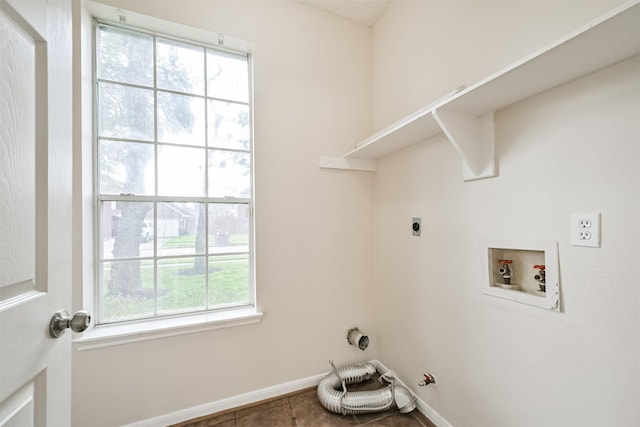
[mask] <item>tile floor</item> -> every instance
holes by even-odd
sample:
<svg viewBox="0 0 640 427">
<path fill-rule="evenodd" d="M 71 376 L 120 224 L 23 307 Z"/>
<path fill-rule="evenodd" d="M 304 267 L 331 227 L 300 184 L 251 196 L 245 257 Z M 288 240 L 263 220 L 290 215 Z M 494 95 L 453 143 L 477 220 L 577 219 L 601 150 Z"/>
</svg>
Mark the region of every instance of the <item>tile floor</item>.
<svg viewBox="0 0 640 427">
<path fill-rule="evenodd" d="M 172 427 L 320 427 L 362 426 L 377 427 L 436 427 L 429 420 L 416 409 L 410 413 L 404 415 L 397 410 L 358 415 L 349 415 L 345 416 L 327 411 L 319 402 L 314 387 L 259 403 L 244 408 L 234 409 L 177 424 Z M 349 386 L 350 391 L 374 389 L 378 388 L 379 384 L 374 378 L 363 383 Z"/>
</svg>

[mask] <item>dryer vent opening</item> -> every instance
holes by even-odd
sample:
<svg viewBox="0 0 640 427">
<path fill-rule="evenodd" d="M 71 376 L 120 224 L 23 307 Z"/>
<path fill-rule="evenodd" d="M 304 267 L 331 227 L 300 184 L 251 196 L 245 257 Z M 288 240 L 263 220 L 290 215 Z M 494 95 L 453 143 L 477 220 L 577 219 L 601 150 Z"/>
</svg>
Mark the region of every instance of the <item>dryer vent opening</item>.
<svg viewBox="0 0 640 427">
<path fill-rule="evenodd" d="M 347 335 L 347 341 L 352 345 L 364 351 L 368 346 L 369 342 L 369 338 L 360 331 L 357 326 L 348 330 Z"/>
</svg>

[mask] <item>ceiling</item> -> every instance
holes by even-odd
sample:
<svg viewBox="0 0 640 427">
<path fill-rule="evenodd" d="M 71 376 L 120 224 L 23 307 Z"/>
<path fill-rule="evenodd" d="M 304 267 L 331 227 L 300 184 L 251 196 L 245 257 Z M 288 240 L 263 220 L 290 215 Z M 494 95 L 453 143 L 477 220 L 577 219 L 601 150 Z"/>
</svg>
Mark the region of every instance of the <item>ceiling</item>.
<svg viewBox="0 0 640 427">
<path fill-rule="evenodd" d="M 393 0 L 295 0 L 298 2 L 348 19 L 360 23 L 371 26 L 375 24 L 386 8 Z"/>
</svg>

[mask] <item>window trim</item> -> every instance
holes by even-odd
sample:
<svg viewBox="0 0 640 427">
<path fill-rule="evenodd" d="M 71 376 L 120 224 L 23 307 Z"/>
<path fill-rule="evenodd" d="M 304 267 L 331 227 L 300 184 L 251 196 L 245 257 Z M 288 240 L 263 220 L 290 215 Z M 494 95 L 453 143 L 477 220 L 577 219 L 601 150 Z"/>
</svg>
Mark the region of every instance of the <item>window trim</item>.
<svg viewBox="0 0 640 427">
<path fill-rule="evenodd" d="M 125 22 L 119 25 L 125 28 L 129 26 L 148 33 L 166 35 L 176 40 L 196 44 L 214 46 L 222 50 L 227 50 L 233 53 L 252 53 L 252 43 L 239 38 L 207 30 L 197 28 L 130 11 L 125 10 L 93 1 L 87 0 L 86 4 L 92 19 L 94 19 L 116 25 L 124 18 Z"/>
<path fill-rule="evenodd" d="M 95 203 L 97 190 L 95 181 L 92 185 L 82 185 L 82 177 L 95 179 L 96 158 L 93 154 L 96 135 L 94 128 L 91 132 L 81 131 L 95 125 L 95 104 L 94 91 L 95 87 L 94 46 L 95 31 L 93 27 L 96 21 L 113 21 L 121 13 L 120 9 L 86 0 L 82 5 L 83 9 L 80 20 L 75 23 L 83 28 L 78 34 L 76 42 L 81 47 L 76 72 L 91 69 L 92 79 L 77 80 L 75 84 L 80 96 L 80 107 L 76 111 L 78 123 L 82 123 L 77 134 L 79 153 L 75 167 L 78 181 L 75 185 L 78 190 L 75 209 L 78 216 L 82 218 L 81 237 L 77 240 L 79 249 L 75 252 L 78 266 L 74 287 L 74 306 L 94 310 L 98 307 L 96 285 L 97 267 L 94 262 L 98 244 Z M 252 124 L 250 132 L 252 147 L 250 154 L 252 173 L 251 179 L 252 191 L 250 207 L 251 211 L 251 233 L 249 253 L 250 261 L 250 282 L 253 305 L 192 313 L 186 313 L 127 322 L 93 325 L 82 334 L 76 334 L 73 340 L 74 347 L 80 350 L 103 347 L 178 335 L 260 323 L 264 314 L 258 308 L 258 300 L 255 267 L 255 186 L 254 161 L 255 153 L 253 148 L 254 130 Z M 250 85 L 250 120 L 253 124 L 253 80 L 252 45 L 247 41 L 127 11 L 127 24 L 138 29 L 150 31 L 162 30 L 161 35 L 168 33 L 178 40 L 217 47 L 224 51 L 247 54 L 248 58 Z"/>
<path fill-rule="evenodd" d="M 76 348 L 81 351 L 154 339 L 241 326 L 256 324 L 262 320 L 263 313 L 256 310 L 254 306 L 251 306 L 219 311 L 211 311 L 166 317 L 161 317 L 136 321 L 99 325 L 87 330 L 80 337 L 72 339 Z"/>
</svg>

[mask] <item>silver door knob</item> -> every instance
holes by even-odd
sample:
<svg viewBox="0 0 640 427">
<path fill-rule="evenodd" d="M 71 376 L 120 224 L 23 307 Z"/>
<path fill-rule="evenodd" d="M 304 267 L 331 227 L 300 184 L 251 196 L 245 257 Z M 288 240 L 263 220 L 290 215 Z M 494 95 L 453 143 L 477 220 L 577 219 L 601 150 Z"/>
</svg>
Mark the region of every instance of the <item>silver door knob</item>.
<svg viewBox="0 0 640 427">
<path fill-rule="evenodd" d="M 49 325 L 49 330 L 51 337 L 58 338 L 62 336 L 68 327 L 75 332 L 82 332 L 87 329 L 90 324 L 91 316 L 89 312 L 82 310 L 77 312 L 71 317 L 68 312 L 64 310 L 61 310 L 53 315 Z"/>
</svg>

